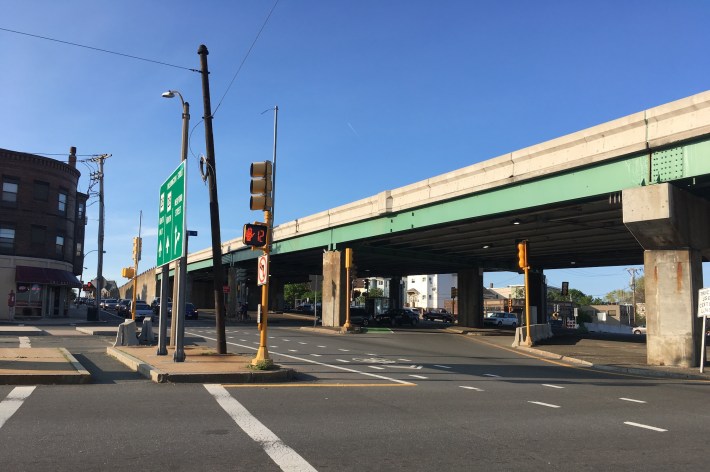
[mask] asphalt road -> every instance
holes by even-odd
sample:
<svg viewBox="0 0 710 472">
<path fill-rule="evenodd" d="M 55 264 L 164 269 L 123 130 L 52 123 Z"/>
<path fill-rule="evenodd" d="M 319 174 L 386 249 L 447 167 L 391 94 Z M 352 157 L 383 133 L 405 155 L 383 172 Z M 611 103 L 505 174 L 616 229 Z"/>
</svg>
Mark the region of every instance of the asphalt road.
<svg viewBox="0 0 710 472">
<path fill-rule="evenodd" d="M 710 434 L 709 384 L 700 382 L 654 379 L 604 373 L 561 365 L 493 346 L 473 337 L 408 329 L 353 335 L 331 335 L 275 325 L 269 329 L 269 352 L 276 363 L 298 369 L 300 379 L 285 386 L 223 385 L 159 385 L 142 378 L 104 354 L 110 339 L 76 335 L 71 328 L 54 328 L 51 336 L 31 338 L 32 346 L 66 346 L 92 373 L 96 381 L 91 385 L 22 387 L 0 386 L 0 469 L 16 471 L 101 470 L 129 467 L 144 470 L 287 470 L 352 471 L 378 470 L 706 470 Z M 254 325 L 226 327 L 229 352 L 255 352 L 259 338 Z M 214 328 L 205 321 L 187 323 L 187 341 L 214 345 Z M 20 342 L 2 337 L 0 343 Z"/>
</svg>

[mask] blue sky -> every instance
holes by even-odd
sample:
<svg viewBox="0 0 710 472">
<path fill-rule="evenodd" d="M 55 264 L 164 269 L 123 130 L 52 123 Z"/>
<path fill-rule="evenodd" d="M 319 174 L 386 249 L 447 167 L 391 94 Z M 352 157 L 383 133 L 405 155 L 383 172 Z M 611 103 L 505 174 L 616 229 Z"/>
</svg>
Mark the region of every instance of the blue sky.
<svg viewBox="0 0 710 472">
<path fill-rule="evenodd" d="M 191 137 L 188 170 L 188 226 L 200 233 L 190 241 L 191 250 L 210 247 L 208 192 L 198 174 L 198 156 L 205 153 L 201 83 L 197 73 L 181 68 L 199 68 L 198 45 L 208 46 L 222 240 L 240 237 L 242 225 L 259 217 L 248 209 L 249 162 L 271 159 L 274 115 L 263 111 L 280 106 L 276 224 L 282 223 L 414 182 L 706 90 L 710 71 L 705 32 L 710 15 L 710 3 L 703 1 L 556 1 L 280 0 L 230 88 L 230 84 L 276 1 L 195 1 L 3 0 L 0 27 L 100 48 L 180 66 L 172 67 L 72 46 L 0 30 L 0 147 L 64 159 L 71 145 L 82 155 L 112 153 L 105 166 L 106 229 L 104 275 L 121 283 L 120 268 L 131 264 L 131 240 L 138 233 L 139 212 L 143 210 L 143 270 L 155 264 L 158 188 L 180 161 L 181 102 L 160 97 L 166 89 L 178 89 L 191 105 Z M 548 271 L 548 283 L 559 286 L 563 280 L 586 293 L 599 296 L 628 285 L 629 277 L 623 267 Z M 98 209 L 96 204 L 88 208 L 86 251 L 96 249 Z M 488 273 L 484 280 L 497 286 L 521 283 L 521 275 Z M 85 279 L 96 274 L 96 253 L 87 256 Z M 81 191 L 88 189 L 88 169 L 82 165 Z"/>
</svg>

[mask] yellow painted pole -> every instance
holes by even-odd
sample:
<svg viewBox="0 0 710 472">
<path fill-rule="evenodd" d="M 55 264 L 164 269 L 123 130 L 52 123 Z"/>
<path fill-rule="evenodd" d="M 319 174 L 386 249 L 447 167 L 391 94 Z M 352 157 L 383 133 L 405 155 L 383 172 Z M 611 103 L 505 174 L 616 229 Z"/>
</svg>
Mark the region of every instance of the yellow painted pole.
<svg viewBox="0 0 710 472">
<path fill-rule="evenodd" d="M 260 333 L 260 344 L 256 355 L 251 363 L 252 365 L 265 364 L 268 366 L 273 365 L 273 361 L 270 357 L 268 352 L 267 343 L 268 311 L 269 274 L 266 274 L 266 283 L 262 285 L 261 302 L 261 322 L 258 326 Z M 267 233 L 266 244 L 262 249 L 264 254 L 268 259 L 271 239 L 271 212 L 264 210 L 265 221 L 267 225 Z M 268 272 L 268 263 L 267 265 L 267 272 Z"/>
<path fill-rule="evenodd" d="M 526 265 L 524 269 L 525 289 L 525 300 L 526 322 L 526 343 L 528 347 L 533 345 L 531 338 L 530 329 L 530 308 L 529 285 L 529 267 Z"/>
<path fill-rule="evenodd" d="M 345 251 L 346 284 L 346 318 L 345 323 L 343 326 L 343 331 L 350 331 L 352 327 L 350 320 L 350 308 L 351 292 L 350 271 L 352 264 L 352 248 L 346 248 Z"/>
</svg>

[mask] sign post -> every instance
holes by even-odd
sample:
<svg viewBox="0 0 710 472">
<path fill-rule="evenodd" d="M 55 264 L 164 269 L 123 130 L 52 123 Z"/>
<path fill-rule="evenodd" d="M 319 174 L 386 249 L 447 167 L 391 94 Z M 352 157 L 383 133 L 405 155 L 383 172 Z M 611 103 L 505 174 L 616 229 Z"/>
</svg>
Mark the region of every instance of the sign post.
<svg viewBox="0 0 710 472">
<path fill-rule="evenodd" d="M 703 317 L 703 324 L 701 336 L 702 336 L 700 359 L 700 373 L 704 373 L 704 366 L 706 359 L 707 317 L 710 316 L 710 288 L 704 288 L 699 290 L 698 297 L 698 317 Z"/>
</svg>

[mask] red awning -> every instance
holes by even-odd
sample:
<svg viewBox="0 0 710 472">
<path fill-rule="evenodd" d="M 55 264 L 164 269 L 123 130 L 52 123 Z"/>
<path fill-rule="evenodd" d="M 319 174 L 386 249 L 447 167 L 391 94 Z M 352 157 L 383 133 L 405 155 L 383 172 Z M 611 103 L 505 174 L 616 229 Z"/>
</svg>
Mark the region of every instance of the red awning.
<svg viewBox="0 0 710 472">
<path fill-rule="evenodd" d="M 81 287 L 81 282 L 77 279 L 75 275 L 67 271 L 57 269 L 25 266 L 16 266 L 16 282 L 43 284 L 59 286 Z"/>
</svg>

